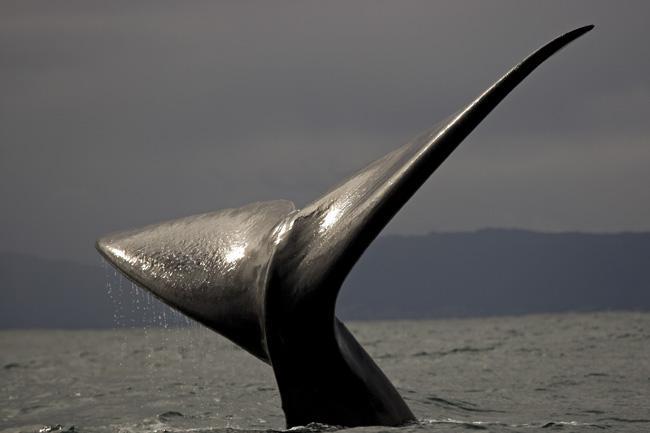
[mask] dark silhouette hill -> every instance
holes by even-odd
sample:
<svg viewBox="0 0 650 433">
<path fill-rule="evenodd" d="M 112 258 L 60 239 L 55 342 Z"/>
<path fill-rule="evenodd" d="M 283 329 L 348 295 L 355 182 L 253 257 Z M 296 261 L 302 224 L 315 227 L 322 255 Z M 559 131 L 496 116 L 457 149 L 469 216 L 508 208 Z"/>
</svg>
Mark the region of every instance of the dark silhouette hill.
<svg viewBox="0 0 650 433">
<path fill-rule="evenodd" d="M 377 239 L 355 267 L 339 295 L 338 312 L 343 319 L 382 319 L 456 317 L 605 310 L 650 310 L 650 233 L 591 234 L 581 233 L 542 233 L 520 230 L 487 229 L 474 232 L 436 233 L 423 236 L 387 236 Z M 44 259 L 20 254 L 0 253 L 0 328 L 95 328 L 149 324 L 167 308 L 156 301 L 143 309 L 143 292 L 133 292 L 129 282 L 119 290 L 113 290 L 112 299 L 107 294 L 107 278 L 114 287 L 120 283 L 111 270 L 69 261 Z"/>
<path fill-rule="evenodd" d="M 572 311 L 615 310 L 650 310 L 650 233 L 593 234 L 575 233 L 542 233 L 520 230 L 486 229 L 475 232 L 429 234 L 425 236 L 389 236 L 378 239 L 364 255 L 349 277 L 339 298 L 340 316 L 360 319 L 377 318 L 409 318 L 502 315 Z"/>
</svg>

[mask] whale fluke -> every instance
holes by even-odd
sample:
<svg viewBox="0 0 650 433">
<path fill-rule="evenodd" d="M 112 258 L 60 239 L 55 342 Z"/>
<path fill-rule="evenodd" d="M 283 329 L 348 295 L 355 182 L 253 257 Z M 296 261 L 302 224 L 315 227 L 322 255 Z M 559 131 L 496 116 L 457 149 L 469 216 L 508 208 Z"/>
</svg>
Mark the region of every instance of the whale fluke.
<svg viewBox="0 0 650 433">
<path fill-rule="evenodd" d="M 416 139 L 373 163 L 301 210 L 288 201 L 271 201 L 184 218 L 104 237 L 96 242 L 100 253 L 129 278 L 169 305 L 223 335 L 272 366 L 278 383 L 288 428 L 313 422 L 344 426 L 381 425 L 393 426 L 413 421 L 415 417 L 394 387 L 348 330 L 335 316 L 336 299 L 342 283 L 357 260 L 382 229 L 435 170 L 500 101 L 538 66 L 561 48 L 593 28 L 587 25 L 560 36 L 536 51 L 512 69 L 446 123 L 421 135 Z"/>
<path fill-rule="evenodd" d="M 296 208 L 288 200 L 252 204 L 238 209 L 228 209 L 179 219 L 107 236 L 97 241 L 97 249 L 126 276 L 167 304 L 225 336 L 265 362 L 269 361 L 260 320 L 263 309 L 260 295 L 269 259 L 273 251 L 272 229 Z"/>
</svg>

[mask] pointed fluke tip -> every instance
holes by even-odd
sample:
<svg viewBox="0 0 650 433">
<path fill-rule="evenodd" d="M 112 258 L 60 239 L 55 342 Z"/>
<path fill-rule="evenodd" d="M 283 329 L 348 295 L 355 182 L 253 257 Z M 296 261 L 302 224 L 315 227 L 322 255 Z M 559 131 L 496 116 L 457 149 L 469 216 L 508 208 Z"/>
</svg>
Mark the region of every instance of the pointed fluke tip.
<svg viewBox="0 0 650 433">
<path fill-rule="evenodd" d="M 554 53 L 591 30 L 595 27 L 592 23 L 591 25 L 582 26 L 561 35 L 552 40 L 530 56 L 529 58 L 539 55 L 547 58 Z"/>
<path fill-rule="evenodd" d="M 592 24 L 589 25 L 583 26 L 572 31 L 574 32 L 578 32 L 581 34 L 585 33 L 591 30 L 596 26 Z"/>
<path fill-rule="evenodd" d="M 105 259 L 109 259 L 108 254 L 108 248 L 107 250 L 108 244 L 107 240 L 104 236 L 103 238 L 100 238 L 95 241 L 95 248 Z"/>
<path fill-rule="evenodd" d="M 115 255 L 112 250 L 111 246 L 111 239 L 107 236 L 108 237 L 103 237 L 96 240 L 95 245 L 96 249 L 104 259 L 113 265 L 117 267 L 117 261 Z"/>
<path fill-rule="evenodd" d="M 555 39 L 555 41 L 560 42 L 563 46 L 574 40 L 580 37 L 586 33 L 592 30 L 596 25 L 591 24 L 585 26 L 579 27 L 564 34 Z"/>
<path fill-rule="evenodd" d="M 571 31 L 564 35 L 565 37 L 569 37 L 573 40 L 594 29 L 595 25 L 591 24 L 589 25 L 583 26 L 575 29 Z"/>
<path fill-rule="evenodd" d="M 112 265 L 118 268 L 121 272 L 126 273 L 124 266 L 124 262 L 128 261 L 123 250 L 116 239 L 111 235 L 109 235 L 104 237 L 97 239 L 95 243 L 95 247 L 102 257 Z"/>
</svg>

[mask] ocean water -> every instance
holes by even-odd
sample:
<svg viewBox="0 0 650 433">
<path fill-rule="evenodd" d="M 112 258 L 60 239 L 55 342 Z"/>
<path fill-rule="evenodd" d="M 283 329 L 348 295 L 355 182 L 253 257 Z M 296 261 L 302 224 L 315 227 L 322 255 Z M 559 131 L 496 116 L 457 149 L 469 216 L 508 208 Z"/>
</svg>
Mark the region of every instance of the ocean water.
<svg viewBox="0 0 650 433">
<path fill-rule="evenodd" d="M 634 432 L 650 431 L 650 313 L 623 313 L 615 312 L 448 320 L 361 322 L 347 325 L 392 380 L 419 420 L 416 424 L 396 428 L 368 427 L 353 429 L 360 432 L 448 432 L 481 430 L 498 432 L 559 431 L 586 432 L 604 429 Z M 197 325 L 181 327 L 74 331 L 33 330 L 0 332 L 0 432 L 198 432 L 274 431 L 284 429 L 284 420 L 276 385 L 270 368 L 221 337 Z M 303 430 L 318 431 L 335 429 L 327 426 L 309 425 Z"/>
</svg>

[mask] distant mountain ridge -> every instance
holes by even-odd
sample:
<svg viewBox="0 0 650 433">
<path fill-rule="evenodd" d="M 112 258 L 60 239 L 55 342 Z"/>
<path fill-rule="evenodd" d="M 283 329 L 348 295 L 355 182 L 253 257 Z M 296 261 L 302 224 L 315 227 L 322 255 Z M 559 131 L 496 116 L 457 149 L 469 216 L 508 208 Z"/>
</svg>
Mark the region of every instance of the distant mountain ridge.
<svg viewBox="0 0 650 433">
<path fill-rule="evenodd" d="M 650 310 L 650 233 L 591 234 L 587 233 L 545 233 L 522 230 L 485 229 L 473 232 L 435 233 L 424 236 L 389 236 L 377 239 L 352 272 L 339 299 L 339 311 L 342 316 L 362 319 L 373 318 L 406 318 L 505 315 L 570 311 L 614 310 Z"/>
<path fill-rule="evenodd" d="M 650 233 L 591 234 L 587 233 L 544 233 L 521 230 L 486 229 L 472 232 L 436 233 L 420 236 L 383 236 L 374 242 L 355 267 L 343 287 L 336 310 L 342 319 L 405 319 L 546 313 L 570 311 L 619 310 L 650 310 Z M 145 312 L 137 302 L 143 296 L 141 292 L 132 294 L 130 284 L 113 294 L 114 301 L 106 294 L 107 271 L 101 267 L 10 253 L 0 253 L 0 328 L 105 328 L 117 326 L 138 326 L 152 322 L 144 316 L 156 317 L 167 309 L 155 301 Z"/>
</svg>

